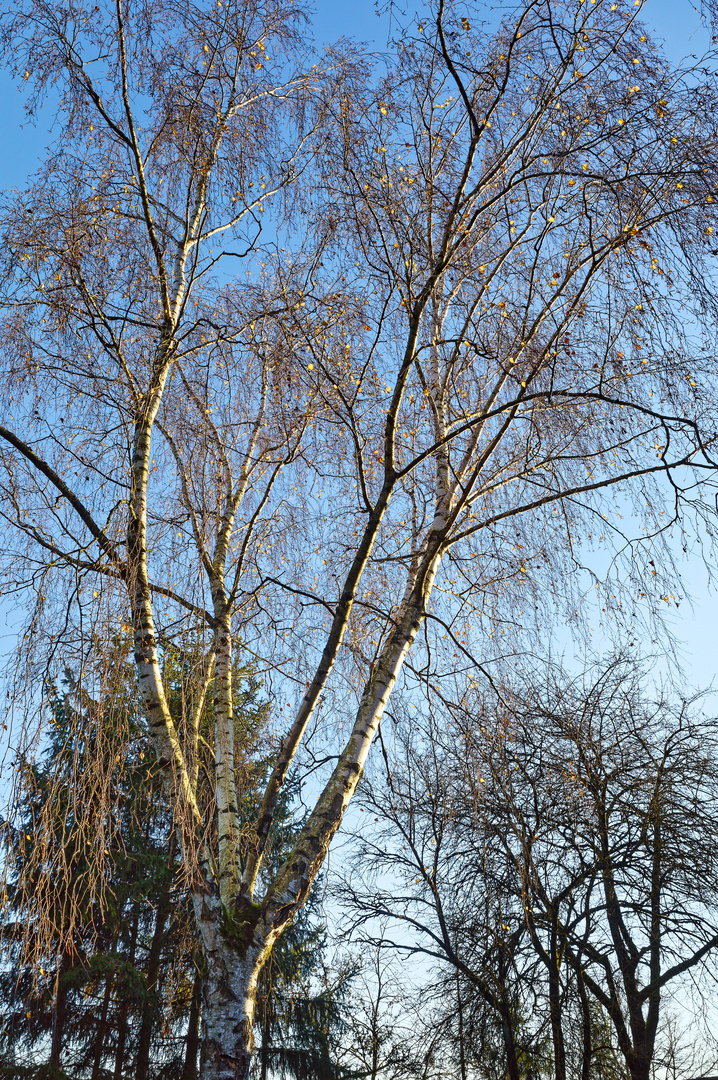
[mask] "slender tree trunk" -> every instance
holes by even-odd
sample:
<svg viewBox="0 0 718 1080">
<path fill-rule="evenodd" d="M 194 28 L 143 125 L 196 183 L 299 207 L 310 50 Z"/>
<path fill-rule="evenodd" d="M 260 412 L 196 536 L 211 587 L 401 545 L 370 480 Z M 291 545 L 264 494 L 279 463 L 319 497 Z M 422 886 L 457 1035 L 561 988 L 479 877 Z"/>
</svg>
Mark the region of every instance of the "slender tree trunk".
<svg viewBox="0 0 718 1080">
<path fill-rule="evenodd" d="M 115 1053 L 115 1058 L 113 1074 L 113 1080 L 122 1080 L 123 1069 L 124 1065 L 125 1047 L 128 1029 L 127 1017 L 128 1011 L 128 1001 L 126 997 L 123 997 L 120 1002 L 118 1013 L 117 1026 L 117 1041 Z"/>
<path fill-rule="evenodd" d="M 521 1072 L 515 1036 L 515 1023 L 507 985 L 508 965 L 505 950 L 501 949 L 497 959 L 496 977 L 499 989 L 499 998 L 495 1006 L 499 1015 L 506 1060 L 506 1075 L 509 1080 L 521 1080 Z"/>
<path fill-rule="evenodd" d="M 566 1080 L 565 1048 L 562 1025 L 561 992 L 559 966 L 559 955 L 555 917 L 551 930 L 551 940 L 548 972 L 550 1017 L 554 1055 L 554 1064 L 555 1080 Z"/>
<path fill-rule="evenodd" d="M 146 974 L 146 997 L 143 1005 L 138 1043 L 135 1080 L 146 1080 L 149 1066 L 149 1057 L 154 1018 L 154 992 L 159 974 L 165 927 L 171 908 L 169 877 L 157 908 L 154 930 L 147 961 Z"/>
<path fill-rule="evenodd" d="M 126 991 L 120 1000 L 118 1016 L 118 1031 L 113 1080 L 121 1080 L 124 1066 L 125 1048 L 128 1031 L 128 1024 L 127 1020 L 129 1008 L 129 996 Z M 128 959 L 130 965 L 134 965 L 139 921 L 139 904 L 135 902 L 131 930 Z"/>
<path fill-rule="evenodd" d="M 199 1027 L 201 1007 L 202 985 L 202 975 L 198 969 L 195 975 L 189 1013 L 186 1040 L 184 1065 L 181 1080 L 197 1080 L 197 1061 L 199 1045 Z"/>
<path fill-rule="evenodd" d="M 100 1071 L 107 1029 L 107 1020 L 112 988 L 112 977 L 108 975 L 106 979 L 100 1018 L 97 1028 L 97 1032 L 95 1038 L 95 1049 L 91 1076 L 91 1080 L 99 1080 L 100 1076 Z"/>
<path fill-rule="evenodd" d="M 458 966 L 455 970 L 457 998 L 457 1010 L 458 1026 L 459 1044 L 460 1074 L 461 1080 L 466 1080 L 466 1061 L 464 1037 L 463 1010 L 459 972 Z"/>
<path fill-rule="evenodd" d="M 165 927 L 172 908 L 171 897 L 172 871 L 175 855 L 175 834 L 174 829 L 170 834 L 168 842 L 168 857 L 167 874 L 157 908 L 154 931 L 148 955 L 146 971 L 146 998 L 143 1006 L 138 1044 L 136 1068 L 134 1080 L 146 1080 L 149 1066 L 149 1057 L 153 1024 L 154 1003 L 153 996 L 159 975 Z"/>
<path fill-rule="evenodd" d="M 230 625 L 224 609 L 224 599 L 215 598 L 215 611 L 223 616 L 217 631 L 216 648 L 214 710 L 215 724 L 215 754 L 217 818 L 219 858 L 219 889 L 222 902 L 225 906 L 231 906 L 236 898 L 239 885 L 238 834 L 238 819 L 235 777 L 234 720 L 232 690 L 232 638 Z"/>
<path fill-rule="evenodd" d="M 579 974 L 577 980 L 582 1019 L 582 1051 L 581 1080 L 589 1080 L 593 1053 L 593 1038 L 589 1000 L 583 981 Z"/>
<path fill-rule="evenodd" d="M 59 1075 L 61 1067 L 61 1056 L 66 1015 L 67 993 L 67 985 L 63 977 L 70 967 L 70 959 L 67 953 L 63 953 L 56 984 L 56 991 L 52 1008 L 52 1023 L 50 1061 L 50 1075 Z"/>
<path fill-rule="evenodd" d="M 506 1068 L 508 1080 L 522 1080 L 516 1045 L 514 1035 L 514 1027 L 513 1020 L 509 1008 L 502 1008 L 502 1014 L 501 1018 L 503 1039 L 506 1056 Z"/>
<path fill-rule="evenodd" d="M 262 1039 L 260 1051 L 260 1080 L 267 1080 L 270 1039 L 270 1010 L 269 1003 L 267 1000 L 262 1027 Z"/>
</svg>

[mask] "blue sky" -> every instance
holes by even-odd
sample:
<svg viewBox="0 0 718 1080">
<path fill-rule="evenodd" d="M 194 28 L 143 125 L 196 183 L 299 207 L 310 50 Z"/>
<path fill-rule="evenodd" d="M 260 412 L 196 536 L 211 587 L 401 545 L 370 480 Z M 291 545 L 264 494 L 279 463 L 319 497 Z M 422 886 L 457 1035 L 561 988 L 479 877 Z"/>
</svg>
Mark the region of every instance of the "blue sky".
<svg viewBox="0 0 718 1080">
<path fill-rule="evenodd" d="M 718 674 L 715 645 L 718 641 L 718 606 L 716 592 L 708 589 L 708 572 L 698 556 L 688 556 L 681 561 L 685 588 L 693 603 L 683 603 L 680 610 L 671 617 L 672 633 L 684 643 L 682 651 L 687 679 L 695 686 L 707 686 Z M 0 187 L 4 189 L 23 186 L 26 177 L 35 170 L 50 138 L 51 112 L 41 113 L 35 125 L 26 124 L 23 110 L 23 97 L 5 71 L 0 71 L 0 126 L 2 153 L 0 157 Z M 675 62 L 690 54 L 701 54 L 708 45 L 710 38 L 690 0 L 643 0 L 642 16 L 648 27 L 664 40 L 667 53 Z M 374 49 L 381 51 L 386 47 L 389 22 L 386 16 L 378 17 L 372 0 L 354 0 L 348 4 L 322 0 L 316 5 L 315 36 L 318 45 L 344 36 L 367 42 Z M 11 645 L 12 617 L 3 628 L 0 624 L 0 653 Z M 603 646 L 596 628 L 596 648 L 600 651 Z M 496 5 L 487 5 L 489 11 L 498 9 Z"/>
</svg>

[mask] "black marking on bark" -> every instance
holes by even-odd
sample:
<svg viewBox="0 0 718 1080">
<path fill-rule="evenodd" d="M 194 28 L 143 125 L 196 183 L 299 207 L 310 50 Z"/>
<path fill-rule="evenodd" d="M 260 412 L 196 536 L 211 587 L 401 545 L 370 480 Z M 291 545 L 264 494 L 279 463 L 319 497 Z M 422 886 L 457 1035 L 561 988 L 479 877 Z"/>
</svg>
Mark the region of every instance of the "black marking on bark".
<svg viewBox="0 0 718 1080">
<path fill-rule="evenodd" d="M 298 904 L 294 903 L 283 906 L 277 910 L 272 919 L 272 924 L 274 928 L 283 928 L 287 923 L 291 921 L 296 913 L 297 905 Z"/>
<path fill-rule="evenodd" d="M 247 951 L 254 939 L 254 933 L 262 913 L 262 906 L 244 898 L 234 910 L 222 904 L 220 920 L 220 932 L 225 941 L 235 950 L 242 959 L 246 958 Z"/>
</svg>

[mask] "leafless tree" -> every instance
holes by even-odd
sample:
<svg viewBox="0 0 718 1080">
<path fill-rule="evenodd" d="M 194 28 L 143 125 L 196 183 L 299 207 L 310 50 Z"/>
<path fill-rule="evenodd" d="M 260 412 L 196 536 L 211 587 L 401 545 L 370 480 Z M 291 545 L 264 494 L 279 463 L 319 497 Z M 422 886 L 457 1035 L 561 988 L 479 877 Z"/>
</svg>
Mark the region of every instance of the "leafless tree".
<svg viewBox="0 0 718 1080">
<path fill-rule="evenodd" d="M 351 1020 L 339 1058 L 340 1065 L 359 1080 L 408 1080 L 422 1076 L 418 1056 L 418 1033 L 415 1013 L 411 1006 L 408 988 L 395 963 L 379 947 L 354 958 L 355 970 L 352 998 Z"/>
<path fill-rule="evenodd" d="M 718 918 L 715 902 L 718 832 L 715 808 L 718 761 L 716 721 L 698 713 L 697 702 L 651 701 L 643 674 L 627 661 L 617 661 L 575 680 L 533 672 L 532 689 L 502 688 L 446 721 L 416 723 L 405 729 L 403 759 L 386 753 L 386 784 L 368 787 L 363 803 L 380 823 L 363 839 L 358 865 L 375 867 L 369 886 L 348 882 L 340 891 L 357 926 L 390 919 L 405 930 L 393 939 L 393 948 L 434 958 L 489 1010 L 484 1029 L 503 1021 L 506 1075 L 521 1076 L 520 1055 L 529 1053 L 556 1077 L 579 1076 L 586 1080 L 610 1068 L 642 1080 L 674 1058 L 679 1041 L 671 1014 L 663 1015 L 667 996 L 694 989 L 695 1024 L 713 995 L 718 954 Z M 530 1035 L 530 1043 L 521 1048 L 518 1032 Z"/>
<path fill-rule="evenodd" d="M 360 802 L 371 823 L 358 834 L 354 870 L 335 886 L 336 898 L 344 909 L 347 932 L 381 950 L 407 958 L 425 958 L 432 968 L 425 995 L 436 1001 L 432 1023 L 456 1049 L 460 1075 L 521 1079 L 531 1065 L 546 1067 L 550 1059 L 544 1051 L 550 1029 L 542 969 L 531 948 L 516 876 L 494 839 L 494 822 L 482 818 L 487 777 L 483 756 L 479 766 L 463 731 L 459 734 L 440 714 L 435 717 L 414 713 L 404 726 L 399 720 L 398 745 L 388 751 L 383 740 L 385 777 L 368 783 Z M 477 739 L 492 726 L 487 717 L 480 729 L 474 714 L 471 725 Z M 386 928 L 378 937 L 374 929 L 377 924 Z"/>
<path fill-rule="evenodd" d="M 702 979 L 704 996 L 715 980 L 718 920 L 714 902 L 718 849 L 718 820 L 714 812 L 718 765 L 715 720 L 695 715 L 695 704 L 651 702 L 637 674 L 621 663 L 611 666 L 577 695 L 573 687 L 553 700 L 546 711 L 529 711 L 526 718 L 536 732 L 536 722 L 545 717 L 548 732 L 554 729 L 557 744 L 548 761 L 538 764 L 540 739 L 530 738 L 528 755 L 510 751 L 516 778 L 531 773 L 530 783 L 538 782 L 537 767 L 552 775 L 555 790 L 562 780 L 576 829 L 535 820 L 530 809 L 524 822 L 522 810 L 515 816 L 522 849 L 521 881 L 526 894 L 526 919 L 538 952 L 545 951 L 547 914 L 561 959 L 611 1020 L 617 1044 L 632 1080 L 647 1080 L 654 1064 L 662 1002 L 684 976 Z M 570 898 L 545 888 L 559 861 L 582 878 Z"/>
</svg>

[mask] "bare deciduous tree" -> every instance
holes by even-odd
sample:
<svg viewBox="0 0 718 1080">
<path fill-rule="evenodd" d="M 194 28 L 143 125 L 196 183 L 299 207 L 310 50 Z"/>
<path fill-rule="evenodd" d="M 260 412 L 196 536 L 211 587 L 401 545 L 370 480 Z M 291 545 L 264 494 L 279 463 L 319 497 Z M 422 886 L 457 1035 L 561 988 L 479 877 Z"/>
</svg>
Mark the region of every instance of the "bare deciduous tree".
<svg viewBox="0 0 718 1080">
<path fill-rule="evenodd" d="M 696 990 L 696 1019 L 712 995 L 718 951 L 718 915 L 715 904 L 718 821 L 714 812 L 718 767 L 715 719 L 698 715 L 696 703 L 650 699 L 641 670 L 619 660 L 573 681 L 550 670 L 547 681 L 534 671 L 531 690 L 507 687 L 455 710 L 452 720 L 416 723 L 406 728 L 402 764 L 387 770 L 386 784 L 368 790 L 364 805 L 383 822 L 374 840 L 365 839 L 361 865 L 374 867 L 378 880 L 343 887 L 357 924 L 392 919 L 410 933 L 393 937 L 393 948 L 441 960 L 446 987 L 455 976 L 485 1011 L 484 1030 L 501 1025 L 506 1074 L 521 1076 L 520 1055 L 542 1056 L 552 1075 L 594 1077 L 611 1058 L 634 1080 L 645 1080 L 670 1058 L 677 1041 L 664 1014 L 666 998 L 679 987 Z"/>
</svg>

